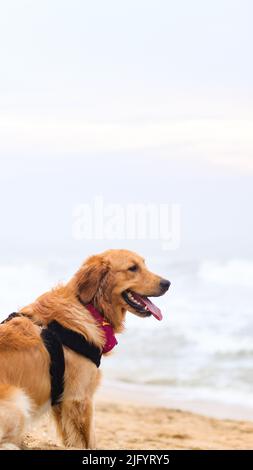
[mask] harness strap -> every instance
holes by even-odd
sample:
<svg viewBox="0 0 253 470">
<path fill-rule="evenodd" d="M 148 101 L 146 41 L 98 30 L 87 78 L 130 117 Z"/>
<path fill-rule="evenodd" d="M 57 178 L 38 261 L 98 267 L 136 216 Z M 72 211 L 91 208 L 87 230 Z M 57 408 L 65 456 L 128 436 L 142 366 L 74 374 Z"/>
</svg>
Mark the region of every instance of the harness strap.
<svg viewBox="0 0 253 470">
<path fill-rule="evenodd" d="M 89 359 L 98 367 L 100 366 L 102 351 L 98 347 L 91 343 L 87 341 L 84 336 L 74 331 L 64 327 L 56 321 L 51 321 L 53 322 L 49 323 L 47 329 L 55 334 L 59 339 L 63 345 L 71 349 L 75 352 Z"/>
<path fill-rule="evenodd" d="M 64 390 L 64 384 L 65 362 L 64 353 L 62 343 L 58 336 L 54 332 L 47 328 L 43 328 L 41 332 L 41 337 L 47 350 L 48 350 L 50 357 L 50 366 L 51 388 L 51 405 L 53 406 L 59 404 L 62 398 Z"/>
<path fill-rule="evenodd" d="M 4 320 L 0 323 L 0 324 L 4 324 L 16 317 L 20 317 L 25 316 L 22 313 L 18 312 L 14 312 L 12 313 Z"/>
<path fill-rule="evenodd" d="M 64 327 L 56 321 L 53 321 L 48 324 L 46 328 L 42 328 L 41 333 L 41 337 L 50 357 L 51 396 L 51 402 L 52 406 L 59 404 L 62 398 L 64 390 L 64 384 L 65 362 L 63 345 L 71 349 L 75 352 L 89 359 L 98 367 L 99 367 L 101 361 L 102 351 L 93 344 L 88 342 L 84 336 Z M 2 323 L 2 325 L 16 317 L 25 317 L 32 321 L 29 317 L 19 312 L 14 312 L 7 317 Z"/>
</svg>

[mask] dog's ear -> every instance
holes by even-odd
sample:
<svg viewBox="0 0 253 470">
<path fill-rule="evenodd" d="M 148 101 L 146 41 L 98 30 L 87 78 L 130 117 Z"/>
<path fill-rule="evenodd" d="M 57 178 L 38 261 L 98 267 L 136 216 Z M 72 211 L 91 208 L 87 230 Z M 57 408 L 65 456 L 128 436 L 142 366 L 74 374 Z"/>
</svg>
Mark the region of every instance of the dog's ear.
<svg viewBox="0 0 253 470">
<path fill-rule="evenodd" d="M 98 290 L 95 297 L 96 304 L 98 307 L 99 311 L 101 311 L 111 323 L 112 324 L 114 324 L 115 317 L 115 313 L 113 309 L 112 302 L 111 293 L 112 295 L 112 289 L 114 285 L 115 279 L 115 277 L 112 271 L 108 270 L 106 274 L 102 279 Z"/>
<path fill-rule="evenodd" d="M 77 291 L 77 295 L 81 298 L 82 302 L 86 304 L 92 301 L 98 289 L 100 284 L 105 276 L 108 272 L 109 268 L 109 264 L 103 260 L 102 256 L 96 255 L 89 258 L 82 266 L 75 276 L 75 280 Z"/>
</svg>

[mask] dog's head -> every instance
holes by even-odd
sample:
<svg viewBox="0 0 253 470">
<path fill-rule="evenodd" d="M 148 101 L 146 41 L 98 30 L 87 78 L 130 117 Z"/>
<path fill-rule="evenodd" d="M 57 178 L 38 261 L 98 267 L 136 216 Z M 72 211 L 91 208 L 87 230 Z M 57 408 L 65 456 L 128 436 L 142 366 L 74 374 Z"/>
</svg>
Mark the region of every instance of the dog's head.
<svg viewBox="0 0 253 470">
<path fill-rule="evenodd" d="M 101 254 L 90 257 L 81 267 L 74 277 L 74 281 L 76 294 L 81 300 L 85 304 L 93 302 L 96 308 L 109 320 L 116 330 L 120 330 L 122 326 L 125 314 L 127 310 L 141 317 L 148 317 L 152 315 L 161 321 L 162 317 L 160 310 L 152 303 L 148 297 L 154 297 L 163 295 L 169 288 L 170 282 L 151 272 L 146 267 L 144 259 L 135 253 L 127 250 L 109 250 Z"/>
</svg>

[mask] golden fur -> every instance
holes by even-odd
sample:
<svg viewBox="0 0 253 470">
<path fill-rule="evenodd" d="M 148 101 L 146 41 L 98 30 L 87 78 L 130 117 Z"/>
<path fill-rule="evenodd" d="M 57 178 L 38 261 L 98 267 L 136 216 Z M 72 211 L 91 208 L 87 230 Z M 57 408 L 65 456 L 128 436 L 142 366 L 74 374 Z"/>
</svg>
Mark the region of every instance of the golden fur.
<svg viewBox="0 0 253 470">
<path fill-rule="evenodd" d="M 109 250 L 99 255 L 93 256 L 88 259 L 66 285 L 59 286 L 39 297 L 36 301 L 22 309 L 21 312 L 29 318 L 17 317 L 0 326 L 0 448 L 16 448 L 21 445 L 22 437 L 27 421 L 35 416 L 45 404 L 50 402 L 50 377 L 49 372 L 50 360 L 48 352 L 40 336 L 41 327 L 55 319 L 64 326 L 81 334 L 89 341 L 102 349 L 105 341 L 103 331 L 82 303 L 78 299 L 78 295 L 85 305 L 92 301 L 96 307 L 112 325 L 116 334 L 123 330 L 126 311 L 136 312 L 127 305 L 121 294 L 125 289 L 131 289 L 142 295 L 161 295 L 160 277 L 148 271 L 142 258 L 135 253 L 124 250 Z M 64 347 L 65 363 L 65 385 L 63 398 L 61 404 L 53 407 L 53 412 L 59 432 L 66 446 L 94 449 L 96 445 L 93 420 L 93 396 L 100 379 L 100 372 L 92 362 L 69 349 Z M 138 272 L 131 272 L 128 268 L 133 264 L 138 265 Z"/>
</svg>

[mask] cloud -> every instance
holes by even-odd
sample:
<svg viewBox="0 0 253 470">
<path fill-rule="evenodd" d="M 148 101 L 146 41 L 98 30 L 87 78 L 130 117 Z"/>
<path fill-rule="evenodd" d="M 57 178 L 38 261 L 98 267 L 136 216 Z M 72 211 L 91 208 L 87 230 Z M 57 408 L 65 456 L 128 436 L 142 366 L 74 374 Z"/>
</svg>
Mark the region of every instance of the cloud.
<svg viewBox="0 0 253 470">
<path fill-rule="evenodd" d="M 212 165 L 223 166 L 243 171 L 253 171 L 253 119 L 181 119 L 132 122 L 90 122 L 86 120 L 46 117 L 25 118 L 0 116 L 0 155 L 5 156 L 18 155 L 70 155 L 79 154 L 83 155 L 106 154 L 139 153 L 143 155 L 151 153 L 161 157 L 173 159 L 182 158 L 196 161 L 206 162 Z"/>
</svg>

